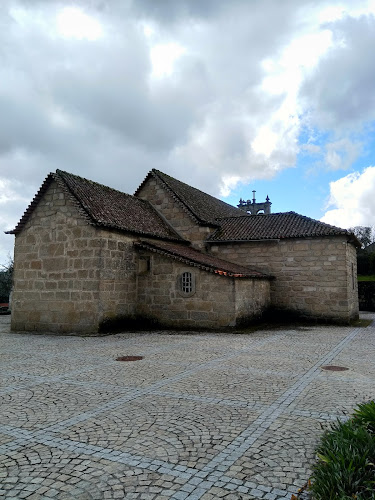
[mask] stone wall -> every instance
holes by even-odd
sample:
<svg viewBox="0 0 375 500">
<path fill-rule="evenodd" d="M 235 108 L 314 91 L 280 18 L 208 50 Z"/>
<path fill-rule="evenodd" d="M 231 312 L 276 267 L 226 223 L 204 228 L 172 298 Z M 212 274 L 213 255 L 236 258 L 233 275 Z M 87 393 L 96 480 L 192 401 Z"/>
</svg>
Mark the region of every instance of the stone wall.
<svg viewBox="0 0 375 500">
<path fill-rule="evenodd" d="M 109 321 L 121 317 L 130 317 L 134 315 L 136 310 L 137 292 L 137 268 L 136 255 L 134 247 L 134 237 L 130 237 L 125 234 L 112 231 L 101 230 L 97 232 L 101 242 L 101 250 L 99 262 L 100 274 L 100 292 L 98 304 L 98 319 L 99 323 Z"/>
<path fill-rule="evenodd" d="M 345 246 L 346 250 L 347 274 L 347 290 L 349 313 L 349 317 L 353 319 L 359 317 L 359 294 L 358 290 L 357 269 L 357 249 L 352 244 L 348 244 Z"/>
<path fill-rule="evenodd" d="M 97 320 L 97 304 L 99 297 L 100 272 L 99 268 L 100 244 L 95 228 L 87 224 L 82 217 L 77 217 L 77 208 L 68 200 L 59 186 L 54 181 L 32 214 L 24 229 L 16 236 L 15 243 L 14 274 L 14 286 L 12 310 L 12 330 L 61 331 L 90 331 Z"/>
<path fill-rule="evenodd" d="M 294 239 L 211 245 L 211 251 L 222 258 L 231 261 L 257 269 L 277 277 L 271 284 L 271 300 L 273 308 L 305 317 L 346 323 L 358 316 L 358 303 L 356 285 L 356 271 L 355 248 L 346 242 L 346 237 L 337 237 Z"/>
<path fill-rule="evenodd" d="M 189 213 L 183 209 L 179 203 L 175 200 L 169 192 L 160 185 L 156 180 L 151 178 L 143 185 L 137 197 L 150 201 L 157 210 L 173 227 L 182 237 L 191 242 L 192 246 L 200 249 L 204 248 L 206 237 L 213 232 L 213 227 L 203 226 L 199 225 Z"/>
<path fill-rule="evenodd" d="M 15 251 L 14 287 L 12 309 L 12 330 L 17 331 L 76 332 L 97 332 L 101 321 L 117 316 L 134 314 L 136 295 L 136 269 L 133 245 L 133 240 L 125 235 L 98 229 L 90 225 L 79 213 L 74 203 L 68 198 L 60 187 L 54 181 L 33 212 L 24 229 L 16 236 Z"/>
<path fill-rule="evenodd" d="M 167 326 L 174 327 L 203 328 L 216 328 L 232 326 L 249 322 L 262 315 L 269 305 L 270 295 L 269 280 L 236 279 L 218 275 L 190 266 L 190 267 L 166 257 L 156 254 L 142 252 L 142 257 L 150 259 L 150 270 L 139 274 L 138 279 L 138 315 L 151 318 Z M 179 278 L 184 271 L 193 273 L 195 281 L 195 293 L 190 296 L 185 296 L 180 292 Z"/>
<path fill-rule="evenodd" d="M 251 280 L 247 279 L 235 279 L 235 292 L 236 296 L 235 307 L 236 323 L 240 325 L 259 318 L 266 312 L 267 312 L 271 305 L 271 285 L 270 280 L 261 280 L 255 279 Z"/>
</svg>

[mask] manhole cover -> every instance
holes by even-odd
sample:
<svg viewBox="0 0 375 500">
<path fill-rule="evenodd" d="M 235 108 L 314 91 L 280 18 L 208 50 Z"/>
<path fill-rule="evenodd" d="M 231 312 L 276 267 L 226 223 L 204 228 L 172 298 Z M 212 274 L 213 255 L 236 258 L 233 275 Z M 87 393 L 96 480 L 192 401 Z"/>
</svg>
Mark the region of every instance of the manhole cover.
<svg viewBox="0 0 375 500">
<path fill-rule="evenodd" d="M 329 365 L 325 366 L 320 367 L 324 370 L 329 371 L 345 371 L 349 369 L 349 368 L 341 366 Z"/>
<path fill-rule="evenodd" d="M 121 356 L 117 358 L 116 357 L 116 361 L 135 361 L 142 360 L 143 358 L 143 356 Z"/>
</svg>

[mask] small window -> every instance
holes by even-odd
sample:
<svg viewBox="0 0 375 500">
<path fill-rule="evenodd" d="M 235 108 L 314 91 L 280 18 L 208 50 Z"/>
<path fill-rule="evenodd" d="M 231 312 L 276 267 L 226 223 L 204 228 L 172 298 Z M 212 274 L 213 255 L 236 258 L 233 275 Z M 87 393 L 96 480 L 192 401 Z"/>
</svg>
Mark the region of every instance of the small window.
<svg viewBox="0 0 375 500">
<path fill-rule="evenodd" d="M 192 284 L 192 273 L 188 272 L 184 272 L 182 275 L 182 292 L 185 293 L 191 293 L 193 289 Z"/>
<path fill-rule="evenodd" d="M 186 297 L 191 296 L 195 293 L 195 276 L 192 272 L 188 271 L 183 271 L 185 272 L 181 273 L 178 279 L 178 283 L 177 285 L 179 294 Z"/>
</svg>

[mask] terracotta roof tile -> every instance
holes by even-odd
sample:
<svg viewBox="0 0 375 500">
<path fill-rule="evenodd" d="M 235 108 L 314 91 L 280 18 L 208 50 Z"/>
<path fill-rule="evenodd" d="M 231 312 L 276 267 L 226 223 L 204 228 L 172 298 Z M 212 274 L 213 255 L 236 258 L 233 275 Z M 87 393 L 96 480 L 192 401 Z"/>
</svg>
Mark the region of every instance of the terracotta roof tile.
<svg viewBox="0 0 375 500">
<path fill-rule="evenodd" d="M 181 240 L 181 238 L 159 215 L 149 202 L 121 192 L 103 185 L 57 169 L 56 173 L 49 174 L 39 191 L 14 230 L 9 233 L 16 234 L 21 231 L 24 225 L 53 180 L 57 181 L 64 191 L 69 194 L 88 223 L 101 227 L 104 227 L 172 240 Z"/>
<path fill-rule="evenodd" d="M 201 269 L 217 274 L 230 277 L 241 278 L 272 279 L 272 276 L 259 272 L 237 264 L 229 262 L 211 255 L 205 254 L 195 249 L 185 245 L 176 243 L 158 242 L 153 242 L 143 241 L 135 243 L 135 247 L 146 249 L 172 258 L 180 261 L 186 264 L 198 267 Z"/>
<path fill-rule="evenodd" d="M 295 238 L 329 236 L 344 235 L 355 239 L 354 235 L 348 231 L 310 218 L 293 212 L 285 212 L 266 215 L 259 215 L 245 216 L 237 218 L 224 218 L 216 220 L 221 226 L 210 235 L 207 241 L 212 242 L 237 241 L 266 240 L 274 239 Z"/>
<path fill-rule="evenodd" d="M 144 183 L 152 176 L 167 189 L 178 202 L 201 224 L 217 225 L 216 218 L 221 217 L 236 217 L 243 216 L 243 211 L 193 187 L 178 180 L 160 171 L 153 169 L 134 194 L 137 195 Z"/>
</svg>

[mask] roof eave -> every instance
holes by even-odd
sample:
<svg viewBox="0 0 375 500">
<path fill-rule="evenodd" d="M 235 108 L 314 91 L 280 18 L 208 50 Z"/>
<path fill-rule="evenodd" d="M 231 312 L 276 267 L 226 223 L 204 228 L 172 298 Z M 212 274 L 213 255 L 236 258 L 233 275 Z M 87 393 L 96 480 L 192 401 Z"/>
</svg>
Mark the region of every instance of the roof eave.
<svg viewBox="0 0 375 500">
<path fill-rule="evenodd" d="M 189 244 L 189 242 L 177 236 L 175 238 L 161 235 L 157 235 L 157 234 L 129 229 L 102 222 L 97 222 L 93 224 L 99 228 L 110 230 L 114 230 L 123 233 L 127 233 L 136 234 L 143 237 L 148 237 L 160 240 L 166 240 L 172 242 L 184 244 Z"/>
<path fill-rule="evenodd" d="M 323 234 L 307 235 L 283 236 L 276 238 L 269 238 L 247 239 L 230 239 L 210 240 L 206 239 L 205 243 L 209 244 L 230 243 L 238 243 L 261 242 L 278 242 L 282 240 L 297 239 L 314 239 L 318 238 L 339 237 L 349 237 L 347 241 L 355 246 L 361 246 L 359 242 L 355 237 L 355 235 L 353 239 L 348 233 L 343 232 L 341 233 L 333 234 L 329 234 L 321 235 Z"/>
<path fill-rule="evenodd" d="M 158 248 L 147 242 L 135 242 L 134 245 L 137 248 L 141 248 L 146 249 L 155 253 L 161 254 L 184 263 L 191 266 L 197 267 L 208 272 L 218 275 L 233 278 L 247 279 L 270 280 L 275 279 L 275 277 L 271 275 L 267 275 L 262 273 L 252 274 L 254 273 L 237 273 L 230 271 L 208 264 L 203 264 L 193 259 L 182 256 L 167 250 Z"/>
</svg>

